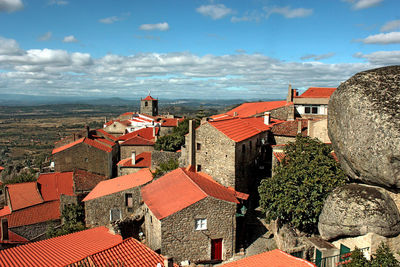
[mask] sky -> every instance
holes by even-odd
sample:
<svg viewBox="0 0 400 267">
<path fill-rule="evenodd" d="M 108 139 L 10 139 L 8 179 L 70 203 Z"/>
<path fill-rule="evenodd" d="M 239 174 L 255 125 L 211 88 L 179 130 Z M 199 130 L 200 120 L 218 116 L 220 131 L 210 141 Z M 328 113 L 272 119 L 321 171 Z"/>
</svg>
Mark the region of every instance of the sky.
<svg viewBox="0 0 400 267">
<path fill-rule="evenodd" d="M 179 99 L 186 98 L 209 99 L 248 99 L 285 98 L 289 84 L 301 90 L 311 87 L 336 87 L 358 72 L 388 65 L 400 64 L 400 0 L 203 0 L 78 0 L 0 0 L 0 94 L 20 94 L 44 96 L 120 97 L 130 99 L 145 97 L 148 93 L 160 99 Z"/>
</svg>

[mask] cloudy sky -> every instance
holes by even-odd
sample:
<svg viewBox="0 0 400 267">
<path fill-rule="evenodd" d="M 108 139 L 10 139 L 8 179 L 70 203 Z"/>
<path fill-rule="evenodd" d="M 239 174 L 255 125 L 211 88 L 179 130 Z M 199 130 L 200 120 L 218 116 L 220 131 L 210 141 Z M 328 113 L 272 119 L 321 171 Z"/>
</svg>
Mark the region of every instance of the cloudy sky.
<svg viewBox="0 0 400 267">
<path fill-rule="evenodd" d="M 148 0 L 144 1 L 122 0 L 0 0 L 0 93 L 10 93 L 34 95 L 83 96 L 103 97 L 116 96 L 130 98 L 145 96 L 150 89 L 153 96 L 161 98 L 275 98 L 284 97 L 289 83 L 295 88 L 305 89 L 311 86 L 324 86 L 335 87 L 359 71 L 387 65 L 400 64 L 400 0 L 394 0 L 220 0 Z"/>
</svg>

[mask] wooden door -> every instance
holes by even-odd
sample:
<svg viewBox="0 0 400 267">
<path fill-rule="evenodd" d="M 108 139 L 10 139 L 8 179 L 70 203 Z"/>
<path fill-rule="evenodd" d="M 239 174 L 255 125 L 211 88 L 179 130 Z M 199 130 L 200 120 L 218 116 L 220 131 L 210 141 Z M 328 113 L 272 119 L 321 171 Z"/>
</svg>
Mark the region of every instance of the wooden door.
<svg viewBox="0 0 400 267">
<path fill-rule="evenodd" d="M 211 240 L 211 256 L 212 260 L 222 260 L 222 239 L 215 239 Z"/>
</svg>

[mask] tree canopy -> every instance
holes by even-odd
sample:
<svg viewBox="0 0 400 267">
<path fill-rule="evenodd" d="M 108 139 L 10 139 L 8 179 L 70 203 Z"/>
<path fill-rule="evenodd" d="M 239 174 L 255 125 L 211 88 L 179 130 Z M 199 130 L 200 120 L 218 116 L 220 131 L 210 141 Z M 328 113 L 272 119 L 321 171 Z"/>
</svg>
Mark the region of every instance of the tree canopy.
<svg viewBox="0 0 400 267">
<path fill-rule="evenodd" d="M 174 152 L 180 149 L 181 147 L 185 142 L 185 135 L 188 133 L 189 129 L 189 119 L 185 119 L 185 120 L 179 123 L 177 127 L 175 127 L 171 133 L 171 134 L 164 136 L 158 138 L 157 140 L 154 148 L 157 150 L 169 151 L 173 151 Z M 199 124 L 198 121 L 194 120 L 195 126 L 196 128 Z"/>
<path fill-rule="evenodd" d="M 343 266 L 350 267 L 381 267 L 385 266 L 395 267 L 399 267 L 400 263 L 395 257 L 388 246 L 383 242 L 381 242 L 378 248 L 370 261 L 366 259 L 360 249 L 356 248 L 351 253 L 351 260 L 347 264 L 343 264 Z"/>
<path fill-rule="evenodd" d="M 260 206 L 265 213 L 267 220 L 277 219 L 307 233 L 313 233 L 317 232 L 317 227 L 318 219 L 323 207 L 324 201 L 330 192 L 335 188 L 346 183 L 347 179 L 345 174 L 332 156 L 332 150 L 330 146 L 319 141 L 320 140 L 303 137 L 299 135 L 294 142 L 286 145 L 284 151 L 285 157 L 274 170 L 274 174 L 272 178 L 263 179 L 258 189 L 260 196 Z"/>
</svg>

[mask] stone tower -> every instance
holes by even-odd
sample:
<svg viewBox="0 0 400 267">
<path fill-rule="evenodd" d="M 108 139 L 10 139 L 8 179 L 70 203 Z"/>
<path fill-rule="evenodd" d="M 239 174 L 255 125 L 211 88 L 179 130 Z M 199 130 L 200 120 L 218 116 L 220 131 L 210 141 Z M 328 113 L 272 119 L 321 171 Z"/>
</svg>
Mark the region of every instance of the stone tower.
<svg viewBox="0 0 400 267">
<path fill-rule="evenodd" d="M 150 93 L 146 98 L 142 99 L 141 98 L 140 109 L 140 113 L 142 114 L 146 114 L 152 116 L 157 116 L 158 114 L 158 99 L 156 99 L 150 96 Z"/>
</svg>

